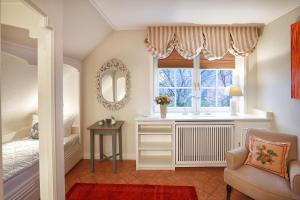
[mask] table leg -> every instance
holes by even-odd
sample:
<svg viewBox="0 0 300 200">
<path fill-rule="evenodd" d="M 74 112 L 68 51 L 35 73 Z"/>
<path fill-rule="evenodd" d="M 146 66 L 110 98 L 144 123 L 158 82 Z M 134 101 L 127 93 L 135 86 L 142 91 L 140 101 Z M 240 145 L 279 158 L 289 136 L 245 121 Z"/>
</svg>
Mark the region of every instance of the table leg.
<svg viewBox="0 0 300 200">
<path fill-rule="evenodd" d="M 103 141 L 103 136 L 101 133 L 99 136 L 99 148 L 100 160 L 103 160 L 103 156 L 104 158 L 103 153 L 103 148 L 104 150 Z"/>
<path fill-rule="evenodd" d="M 119 139 L 118 143 L 119 141 L 119 158 L 122 162 L 123 158 L 122 154 L 123 156 L 122 151 L 122 128 L 120 128 L 118 132 Z"/>
<path fill-rule="evenodd" d="M 93 172 L 94 172 L 94 132 L 92 129 L 90 132 L 90 171 Z"/>
<path fill-rule="evenodd" d="M 116 171 L 116 131 L 113 131 L 112 134 L 112 157 L 113 173 L 117 172 Z"/>
</svg>

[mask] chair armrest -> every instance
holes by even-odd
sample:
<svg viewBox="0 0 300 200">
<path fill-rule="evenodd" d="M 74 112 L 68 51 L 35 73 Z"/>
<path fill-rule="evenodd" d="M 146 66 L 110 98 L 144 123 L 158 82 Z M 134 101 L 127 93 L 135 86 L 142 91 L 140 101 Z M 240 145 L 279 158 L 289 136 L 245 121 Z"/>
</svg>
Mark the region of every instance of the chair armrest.
<svg viewBox="0 0 300 200">
<path fill-rule="evenodd" d="M 289 166 L 289 171 L 290 185 L 293 192 L 300 195 L 300 161 L 291 161 L 290 165 Z"/>
<path fill-rule="evenodd" d="M 244 163 L 248 155 L 248 150 L 244 147 L 239 147 L 239 148 L 231 150 L 231 151 L 226 152 L 225 157 L 227 164 L 227 168 L 233 170 L 234 170 L 242 166 Z"/>
</svg>

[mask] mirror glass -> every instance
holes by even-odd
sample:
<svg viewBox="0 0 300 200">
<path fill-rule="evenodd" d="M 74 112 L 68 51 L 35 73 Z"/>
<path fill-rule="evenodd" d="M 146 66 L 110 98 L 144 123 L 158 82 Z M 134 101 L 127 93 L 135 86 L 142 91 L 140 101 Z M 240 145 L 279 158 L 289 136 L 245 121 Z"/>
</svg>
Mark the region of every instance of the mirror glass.
<svg viewBox="0 0 300 200">
<path fill-rule="evenodd" d="M 123 72 L 116 70 L 107 70 L 102 77 L 101 83 L 102 87 L 102 95 L 104 99 L 110 102 L 116 102 L 120 101 L 125 97 L 126 91 L 126 80 L 125 75 Z"/>
</svg>

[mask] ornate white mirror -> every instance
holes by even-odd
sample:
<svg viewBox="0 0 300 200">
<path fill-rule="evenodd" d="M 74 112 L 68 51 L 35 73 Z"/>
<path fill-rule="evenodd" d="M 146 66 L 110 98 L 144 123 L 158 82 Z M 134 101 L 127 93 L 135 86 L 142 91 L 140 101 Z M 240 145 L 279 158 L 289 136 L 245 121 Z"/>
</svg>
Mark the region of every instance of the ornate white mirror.
<svg viewBox="0 0 300 200">
<path fill-rule="evenodd" d="M 127 103 L 129 99 L 129 95 L 130 77 L 129 72 L 125 65 L 118 59 L 111 59 L 105 63 L 98 69 L 97 74 L 97 97 L 99 102 L 106 108 L 110 110 L 119 110 Z"/>
</svg>

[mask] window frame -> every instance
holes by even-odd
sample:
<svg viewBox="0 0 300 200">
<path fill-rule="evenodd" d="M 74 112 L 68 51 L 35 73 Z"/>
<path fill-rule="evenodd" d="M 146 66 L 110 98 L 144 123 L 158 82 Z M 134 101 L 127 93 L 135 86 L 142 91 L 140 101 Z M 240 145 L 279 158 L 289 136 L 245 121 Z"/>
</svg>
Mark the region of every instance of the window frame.
<svg viewBox="0 0 300 200">
<path fill-rule="evenodd" d="M 233 69 L 228 68 L 216 69 L 201 69 L 200 62 L 200 55 L 199 55 L 194 58 L 193 63 L 193 68 L 190 68 L 193 70 L 192 77 L 193 78 L 192 83 L 192 107 L 168 107 L 168 112 L 173 113 L 192 113 L 196 114 L 203 113 L 226 112 L 229 112 L 231 106 L 227 107 L 201 107 L 200 98 L 201 100 L 201 95 L 200 91 L 201 85 L 201 71 L 206 70 L 231 70 L 232 72 L 232 84 L 236 83 L 237 81 L 237 64 L 235 64 L 235 68 Z M 158 80 L 159 74 L 158 60 L 157 58 L 153 58 L 154 69 L 153 72 L 153 90 L 154 98 L 159 95 L 159 78 Z M 159 105 L 156 104 L 153 99 L 153 109 L 152 109 L 154 113 L 159 113 L 160 111 Z M 179 69 L 187 69 L 185 68 L 176 68 Z"/>
<path fill-rule="evenodd" d="M 232 71 L 232 86 L 234 82 L 234 79 L 235 69 L 224 69 L 226 68 L 218 69 L 203 69 L 199 68 L 198 73 L 199 79 L 199 83 L 200 87 L 198 89 L 199 94 L 199 98 L 197 101 L 198 104 L 199 102 L 199 106 L 200 112 L 229 112 L 230 108 L 230 104 L 228 107 L 202 107 L 201 104 L 201 94 L 200 90 L 203 88 L 204 89 L 215 89 L 216 91 L 216 106 L 217 104 L 217 92 L 218 88 L 225 88 L 226 90 L 226 87 L 218 87 L 218 75 L 217 71 L 225 70 L 229 70 Z M 216 72 L 216 80 L 215 87 L 209 87 L 201 86 L 201 72 L 206 70 L 215 70 Z"/>
<path fill-rule="evenodd" d="M 173 87 L 160 87 L 159 84 L 159 78 L 158 80 L 159 74 L 159 69 L 157 65 L 156 65 L 154 73 L 154 97 L 155 97 L 159 95 L 159 89 L 161 88 L 166 89 L 170 89 Z M 195 103 L 196 102 L 192 99 L 192 106 L 190 107 L 168 107 L 168 112 L 174 112 L 172 113 L 181 112 L 188 112 L 190 113 L 194 111 Z M 194 81 L 193 83 L 194 77 L 194 73 L 192 75 L 192 87 L 178 87 L 174 87 L 175 91 L 177 89 L 189 89 L 191 88 L 192 90 L 192 98 L 196 95 L 193 93 L 195 92 L 194 85 Z M 153 104 L 153 108 L 155 113 L 161 112 L 160 111 L 159 105 L 157 105 L 154 101 Z M 188 69 L 186 68 L 175 68 L 178 69 Z M 190 68 L 193 69 L 195 68 Z M 176 106 L 176 101 L 175 104 Z M 194 69 L 193 71 L 194 72 Z"/>
</svg>

